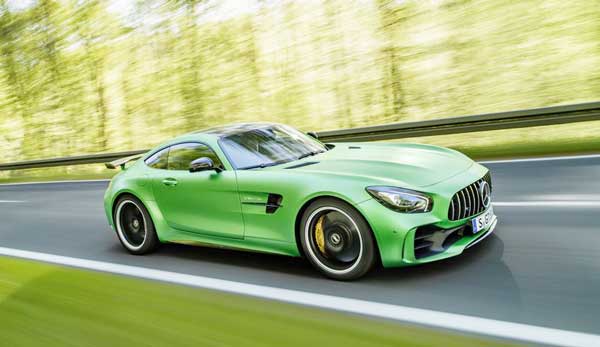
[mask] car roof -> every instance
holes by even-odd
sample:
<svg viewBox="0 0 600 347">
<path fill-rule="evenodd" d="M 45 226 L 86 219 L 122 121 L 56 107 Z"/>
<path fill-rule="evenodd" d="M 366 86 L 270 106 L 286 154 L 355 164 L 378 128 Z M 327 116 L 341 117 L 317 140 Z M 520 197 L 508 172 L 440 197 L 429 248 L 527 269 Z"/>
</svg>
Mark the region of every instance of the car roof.
<svg viewBox="0 0 600 347">
<path fill-rule="evenodd" d="M 222 137 L 242 133 L 254 129 L 275 125 L 278 123 L 260 122 L 250 122 L 248 123 L 236 123 L 225 125 L 212 127 L 178 136 L 160 144 L 148 153 L 147 157 L 148 157 L 162 149 L 179 143 L 199 141 L 200 142 L 215 146 L 217 141 Z"/>
<path fill-rule="evenodd" d="M 254 129 L 266 127 L 276 125 L 276 123 L 264 122 L 247 122 L 243 123 L 236 123 L 219 126 L 212 127 L 194 132 L 192 134 L 208 134 L 216 136 L 221 137 L 233 135 L 245 132 Z"/>
</svg>

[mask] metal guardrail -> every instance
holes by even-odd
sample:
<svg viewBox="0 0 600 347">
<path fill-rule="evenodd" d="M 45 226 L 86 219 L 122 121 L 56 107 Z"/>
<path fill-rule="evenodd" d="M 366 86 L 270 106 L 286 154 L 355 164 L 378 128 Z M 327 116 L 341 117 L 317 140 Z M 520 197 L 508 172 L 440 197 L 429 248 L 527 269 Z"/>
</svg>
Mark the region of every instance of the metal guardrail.
<svg viewBox="0 0 600 347">
<path fill-rule="evenodd" d="M 135 151 L 131 151 L 108 153 L 104 153 L 66 157 L 46 159 L 42 159 L 0 164 L 0 171 L 5 170 L 27 169 L 74 165 L 102 163 L 133 155 L 143 153 L 144 153 L 148 150 L 137 150 Z"/>
<path fill-rule="evenodd" d="M 318 132 L 319 139 L 327 141 L 347 141 L 351 142 L 362 141 L 373 141 L 425 136 L 465 133 L 470 132 L 549 125 L 596 120 L 600 120 L 600 102 L 587 103 L 503 112 L 428 120 L 424 121 L 396 123 L 376 126 L 339 130 Z"/>
<path fill-rule="evenodd" d="M 503 112 L 428 120 L 424 121 L 395 123 L 382 125 L 320 132 L 316 133 L 319 139 L 325 142 L 347 142 L 387 140 L 414 137 L 440 135 L 527 127 L 579 122 L 583 121 L 600 120 L 600 102 L 587 103 Z M 33 160 L 0 164 L 0 171 L 22 169 L 87 164 L 102 163 L 129 156 L 147 152 L 147 150 L 131 151 L 85 155 L 57 158 Z"/>
</svg>

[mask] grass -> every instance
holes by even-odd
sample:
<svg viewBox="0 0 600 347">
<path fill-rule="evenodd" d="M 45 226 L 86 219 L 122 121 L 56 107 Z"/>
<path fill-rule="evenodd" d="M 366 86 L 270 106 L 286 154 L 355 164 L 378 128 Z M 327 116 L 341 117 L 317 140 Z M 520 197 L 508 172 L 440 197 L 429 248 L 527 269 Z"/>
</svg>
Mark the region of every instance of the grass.
<svg viewBox="0 0 600 347">
<path fill-rule="evenodd" d="M 95 272 L 5 257 L 0 258 L 0 345 L 7 346 L 307 346 L 315 345 L 340 346 L 507 346 L 506 342 L 429 329 L 260 299 Z"/>
<path fill-rule="evenodd" d="M 477 160 L 484 159 L 500 159 L 511 158 L 600 153 L 600 121 L 592 121 L 569 124 L 480 132 L 402 139 L 393 142 L 411 142 L 426 143 L 448 147 L 456 149 Z M 101 179 L 111 178 L 118 170 L 107 170 L 101 163 L 67 167 L 18 170 L 4 172 L 0 172 L 0 183 L 33 182 L 43 181 L 64 180 Z"/>
</svg>

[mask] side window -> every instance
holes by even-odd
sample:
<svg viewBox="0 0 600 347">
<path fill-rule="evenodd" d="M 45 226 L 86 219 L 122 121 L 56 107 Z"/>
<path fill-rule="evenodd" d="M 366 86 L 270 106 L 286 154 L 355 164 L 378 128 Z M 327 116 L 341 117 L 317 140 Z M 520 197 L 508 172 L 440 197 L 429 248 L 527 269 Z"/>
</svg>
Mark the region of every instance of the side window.
<svg viewBox="0 0 600 347">
<path fill-rule="evenodd" d="M 207 157 L 212 160 L 215 166 L 222 166 L 221 162 L 213 150 L 206 145 L 198 143 L 184 143 L 171 146 L 169 152 L 167 169 L 172 170 L 188 170 L 192 161 L 201 157 Z"/>
<path fill-rule="evenodd" d="M 154 154 L 145 160 L 146 165 L 156 169 L 167 169 L 167 164 L 169 151 L 169 147 L 159 151 Z"/>
</svg>

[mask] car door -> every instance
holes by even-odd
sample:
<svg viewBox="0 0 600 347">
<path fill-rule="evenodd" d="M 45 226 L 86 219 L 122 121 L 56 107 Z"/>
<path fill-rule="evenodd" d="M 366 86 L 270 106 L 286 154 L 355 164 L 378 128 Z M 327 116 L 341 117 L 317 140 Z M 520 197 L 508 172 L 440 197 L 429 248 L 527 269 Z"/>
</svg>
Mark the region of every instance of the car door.
<svg viewBox="0 0 600 347">
<path fill-rule="evenodd" d="M 222 162 L 211 148 L 206 144 L 194 142 L 187 142 L 169 146 L 166 170 L 157 170 L 153 182 L 155 199 L 166 221 L 172 228 L 182 231 L 204 235 L 234 238 L 243 238 L 244 228 L 235 171 L 231 170 L 212 170 L 189 172 L 189 166 L 192 161 L 201 157 L 207 157 L 211 159 L 215 166 L 223 167 Z"/>
</svg>

